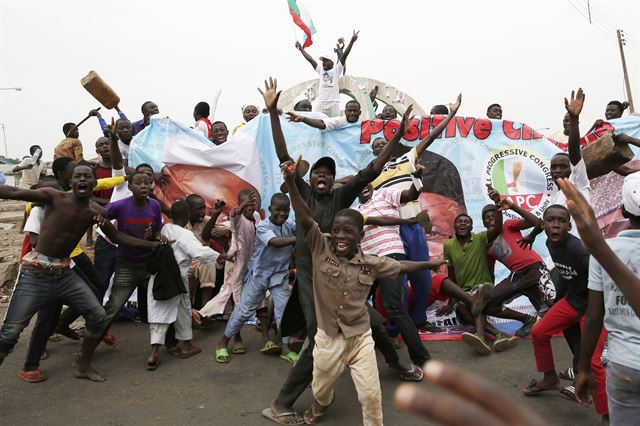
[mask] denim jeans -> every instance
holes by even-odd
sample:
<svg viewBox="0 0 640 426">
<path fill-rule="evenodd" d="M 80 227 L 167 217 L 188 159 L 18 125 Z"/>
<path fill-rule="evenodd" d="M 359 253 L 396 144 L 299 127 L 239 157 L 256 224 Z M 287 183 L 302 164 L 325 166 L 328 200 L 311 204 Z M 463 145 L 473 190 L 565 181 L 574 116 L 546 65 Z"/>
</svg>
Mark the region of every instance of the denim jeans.
<svg viewBox="0 0 640 426">
<path fill-rule="evenodd" d="M 426 314 L 432 279 L 430 270 L 421 270 L 407 274 L 411 283 L 413 303 L 413 311 L 411 315 L 415 325 L 424 325 L 427 321 L 427 314 Z M 400 234 L 407 260 L 414 261 L 425 261 L 429 260 L 429 251 L 424 230 L 420 224 L 414 224 L 410 225 L 400 225 Z"/>
<path fill-rule="evenodd" d="M 375 284 L 379 290 L 382 303 L 384 309 L 402 336 L 407 346 L 410 357 L 414 364 L 421 366 L 431 358 L 429 353 L 423 345 L 416 327 L 412 319 L 405 308 L 403 302 L 403 288 L 402 277 L 390 277 L 392 278 L 376 279 Z M 386 256 L 398 260 L 405 260 L 404 254 L 392 254 Z"/>
<path fill-rule="evenodd" d="M 94 268 L 101 279 L 106 285 L 108 287 L 111 278 L 115 271 L 116 258 L 117 252 L 117 247 L 109 243 L 101 236 L 97 236 L 94 246 Z"/>
<path fill-rule="evenodd" d="M 288 280 L 289 270 L 277 273 L 270 271 L 249 271 L 246 276 L 241 297 L 241 303 L 235 307 L 228 321 L 224 334 L 229 338 L 238 333 L 244 324 L 255 312 L 264 298 L 267 290 L 269 290 L 274 302 L 274 313 L 278 330 L 279 333 L 282 317 L 290 295 Z"/>
<path fill-rule="evenodd" d="M 640 418 L 640 369 L 635 369 L 610 361 L 609 362 L 606 369 L 606 387 L 608 399 L 610 422 L 611 426 L 628 426 L 637 425 Z"/>
<path fill-rule="evenodd" d="M 4 322 L 0 330 L 0 363 L 16 344 L 22 331 L 29 323 L 31 319 L 40 309 L 58 302 L 71 306 L 85 317 L 87 335 L 99 335 L 103 330 L 106 320 L 105 311 L 96 297 L 80 277 L 69 269 L 64 269 L 57 273 L 52 273 L 22 269 L 15 287 L 6 315 Z"/>
<path fill-rule="evenodd" d="M 85 253 L 82 253 L 72 258 L 72 259 L 76 265 L 74 269 L 84 280 L 94 293 L 101 302 L 108 287 L 108 281 L 104 281 L 98 273 L 90 259 Z M 76 320 L 81 315 L 74 309 L 70 307 L 64 311 L 60 317 L 59 325 L 68 326 Z"/>
<path fill-rule="evenodd" d="M 105 306 L 106 315 L 107 319 L 104 331 L 106 333 L 112 324 L 116 316 L 131 296 L 136 288 L 139 287 L 143 289 L 146 303 L 146 291 L 150 277 L 146 269 L 146 261 L 140 262 L 132 262 L 120 257 L 116 259 L 115 271 L 115 275 L 109 299 Z"/>
</svg>

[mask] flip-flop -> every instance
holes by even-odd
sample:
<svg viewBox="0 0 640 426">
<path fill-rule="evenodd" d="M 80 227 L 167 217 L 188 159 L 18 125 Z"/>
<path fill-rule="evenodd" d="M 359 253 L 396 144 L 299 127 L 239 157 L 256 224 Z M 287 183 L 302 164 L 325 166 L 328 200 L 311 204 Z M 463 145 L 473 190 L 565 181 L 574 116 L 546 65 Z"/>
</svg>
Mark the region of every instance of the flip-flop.
<svg viewBox="0 0 640 426">
<path fill-rule="evenodd" d="M 528 386 L 524 389 L 523 390 L 524 395 L 527 396 L 531 396 L 544 392 L 556 390 L 560 390 L 557 388 L 542 388 L 538 387 L 538 383 L 536 379 L 532 379 Z"/>
<path fill-rule="evenodd" d="M 232 353 L 237 355 L 244 354 L 246 353 L 246 349 L 243 344 L 244 343 L 239 342 L 235 342 L 237 343 L 234 343 L 232 349 Z"/>
<path fill-rule="evenodd" d="M 267 408 L 261 411 L 262 416 L 276 423 L 283 425 L 300 425 L 304 424 L 304 420 L 297 412 L 293 411 L 286 411 L 278 414 L 274 414 L 272 408 Z M 285 422 L 281 419 L 284 417 L 292 417 L 298 420 L 291 422 Z"/>
<path fill-rule="evenodd" d="M 229 355 L 228 348 L 224 347 L 215 350 L 215 361 L 219 363 L 229 363 L 230 358 Z"/>
<path fill-rule="evenodd" d="M 120 343 L 120 339 L 116 336 L 110 333 L 106 333 L 104 337 L 103 335 L 102 341 L 106 344 L 113 347 L 117 347 Z"/>
<path fill-rule="evenodd" d="M 267 341 L 264 346 L 260 350 L 261 353 L 266 354 L 279 354 L 283 348 L 279 345 L 278 345 L 271 341 Z"/>
<path fill-rule="evenodd" d="M 411 364 L 411 370 L 404 372 L 400 374 L 400 380 L 403 381 L 409 381 L 418 382 L 422 381 L 424 374 L 421 368 L 414 364 Z"/>
<path fill-rule="evenodd" d="M 467 332 L 463 332 L 461 336 L 463 341 L 470 346 L 479 354 L 485 356 L 491 354 L 491 349 L 480 337 L 475 334 Z"/>
<path fill-rule="evenodd" d="M 26 371 L 22 370 L 17 376 L 24 380 L 30 383 L 36 383 L 45 381 L 48 378 L 41 372 L 40 368 L 35 370 Z"/>
<path fill-rule="evenodd" d="M 570 400 L 574 402 L 577 402 L 576 395 L 576 390 L 574 385 L 568 385 L 559 390 L 559 393 Z"/>
<path fill-rule="evenodd" d="M 177 356 L 182 359 L 185 359 L 198 354 L 202 352 L 201 348 L 197 347 L 194 346 L 192 351 L 186 352 L 182 352 L 181 350 L 177 352 Z"/>
<path fill-rule="evenodd" d="M 334 394 L 334 398 L 329 405 L 326 406 L 322 412 L 314 413 L 313 410 L 313 406 L 309 408 L 305 411 L 303 415 L 304 423 L 307 424 L 316 424 L 322 416 L 324 416 L 329 408 L 333 403 L 335 400 L 335 396 Z"/>
<path fill-rule="evenodd" d="M 503 334 L 497 336 L 495 341 L 493 343 L 493 348 L 496 352 L 500 352 L 505 351 L 514 347 L 517 343 L 518 338 L 516 337 Z"/>
<path fill-rule="evenodd" d="M 290 338 L 289 343 L 288 345 L 291 351 L 298 353 L 300 352 L 304 343 L 304 339 L 296 339 Z"/>
<path fill-rule="evenodd" d="M 294 363 L 298 360 L 299 356 L 296 352 L 292 351 L 291 351 L 285 355 L 283 354 L 280 355 L 280 358 L 293 364 Z"/>
<path fill-rule="evenodd" d="M 151 363 L 147 362 L 147 364 L 146 369 L 149 371 L 153 371 L 157 369 L 159 365 L 159 357 L 157 357 L 155 363 Z"/>
<path fill-rule="evenodd" d="M 561 379 L 574 381 L 576 377 L 575 378 L 575 373 L 574 368 L 570 367 L 565 370 L 559 373 L 558 375 Z"/>
</svg>

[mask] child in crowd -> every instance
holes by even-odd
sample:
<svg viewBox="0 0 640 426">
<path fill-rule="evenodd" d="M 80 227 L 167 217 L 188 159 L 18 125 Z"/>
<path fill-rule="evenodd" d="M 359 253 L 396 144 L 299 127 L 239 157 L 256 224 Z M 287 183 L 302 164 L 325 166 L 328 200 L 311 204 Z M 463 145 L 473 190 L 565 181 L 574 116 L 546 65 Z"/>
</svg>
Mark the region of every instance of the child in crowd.
<svg viewBox="0 0 640 426">
<path fill-rule="evenodd" d="M 359 248 L 363 232 L 364 220 L 360 213 L 352 209 L 343 209 L 336 213 L 330 236 L 325 236 L 313 218 L 296 185 L 295 165 L 289 161 L 281 166 L 297 219 L 304 232 L 306 241 L 315 260 L 313 267 L 313 286 L 316 314 L 318 325 L 315 340 L 312 388 L 314 399 L 312 405 L 304 414 L 305 423 L 314 425 L 325 412 L 335 397 L 334 392 L 338 380 L 345 368 L 349 366 L 362 408 L 364 425 L 382 425 L 382 401 L 377 364 L 366 303 L 374 279 L 391 277 L 419 269 L 436 268 L 443 264 L 442 260 L 415 262 L 409 261 L 397 261 L 386 256 L 380 257 L 363 254 Z"/>
<path fill-rule="evenodd" d="M 260 221 L 260 214 L 256 211 L 257 205 L 257 195 L 253 190 L 243 189 L 238 194 L 238 207 L 232 210 L 229 215 L 231 221 L 232 237 L 230 248 L 226 255 L 227 259 L 225 266 L 225 279 L 218 295 L 200 310 L 200 314 L 205 317 L 210 317 L 224 314 L 226 305 L 231 302 L 235 307 L 240 304 L 246 269 L 253 253 L 256 234 L 256 226 Z M 234 338 L 233 354 L 244 354 L 246 350 L 238 333 Z"/>
<path fill-rule="evenodd" d="M 277 327 L 279 332 L 283 313 L 290 295 L 289 282 L 289 272 L 291 261 L 292 247 L 295 243 L 295 222 L 289 218 L 290 205 L 288 197 L 280 192 L 273 195 L 268 209 L 271 214 L 268 220 L 260 222 L 256 228 L 256 240 L 253 255 L 249 262 L 240 305 L 236 306 L 228 322 L 224 333 L 221 338 L 216 350 L 216 361 L 223 363 L 230 362 L 227 347 L 230 337 L 238 335 L 242 326 L 260 306 L 268 290 L 274 302 L 274 309 Z M 289 350 L 285 339 L 281 348 L 270 340 L 266 340 L 261 352 L 265 353 L 280 352 L 282 357 L 287 360 L 293 361 L 297 360 L 297 354 Z M 266 318 L 261 321 L 266 322 Z"/>
<path fill-rule="evenodd" d="M 170 324 L 175 324 L 175 338 L 182 343 L 177 355 L 181 358 L 188 358 L 201 352 L 200 348 L 192 344 L 191 307 L 188 286 L 187 271 L 193 259 L 198 258 L 202 263 L 210 265 L 218 257 L 218 253 L 202 244 L 195 236 L 192 231 L 185 229 L 192 209 L 186 201 L 176 201 L 171 208 L 172 223 L 166 224 L 162 227 L 161 234 L 171 242 L 171 247 L 186 291 L 168 300 L 155 300 L 153 293 L 155 274 L 150 280 L 147 293 L 148 316 L 150 329 L 152 350 L 147 361 L 147 369 L 154 370 L 159 366 L 158 350 L 165 342 L 165 338 Z"/>
</svg>

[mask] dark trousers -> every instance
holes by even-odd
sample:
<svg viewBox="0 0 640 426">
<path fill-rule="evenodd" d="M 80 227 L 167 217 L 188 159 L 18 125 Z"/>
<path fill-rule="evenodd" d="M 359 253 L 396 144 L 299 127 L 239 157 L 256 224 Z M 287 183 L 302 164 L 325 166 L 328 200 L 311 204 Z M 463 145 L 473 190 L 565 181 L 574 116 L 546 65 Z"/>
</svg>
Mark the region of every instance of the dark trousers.
<svg viewBox="0 0 640 426">
<path fill-rule="evenodd" d="M 137 262 L 132 262 L 120 257 L 116 259 L 115 275 L 109 299 L 104 307 L 107 315 L 107 324 L 104 332 L 107 332 L 115 319 L 117 314 L 126 303 L 133 293 L 136 288 L 138 288 L 138 294 L 143 293 L 146 307 L 146 300 L 147 288 L 150 276 L 146 269 L 147 261 Z"/>
<path fill-rule="evenodd" d="M 401 276 L 376 280 L 374 285 L 379 289 L 383 307 L 386 312 L 395 325 L 405 342 L 411 359 L 414 364 L 421 366 L 431 358 L 429 353 L 420 340 L 419 333 L 412 319 L 405 308 L 403 302 L 403 296 L 404 290 Z M 391 254 L 386 256 L 396 260 L 405 260 L 405 254 Z"/>
<path fill-rule="evenodd" d="M 75 271 L 80 273 L 81 277 L 88 283 L 91 289 L 98 299 L 101 302 L 108 287 L 108 281 L 103 280 L 91 261 L 91 259 L 84 253 L 81 254 L 72 258 L 72 259 L 76 265 L 74 269 Z M 59 323 L 64 326 L 68 326 L 76 320 L 80 316 L 79 312 L 71 307 L 69 307 L 60 317 Z"/>
<path fill-rule="evenodd" d="M 291 370 L 276 399 L 278 403 L 287 406 L 292 406 L 298 398 L 311 383 L 313 375 L 313 348 L 315 344 L 314 340 L 317 329 L 313 292 L 311 264 L 298 264 L 298 289 L 299 301 L 306 321 L 309 344 L 299 355 L 299 359 Z M 393 343 L 384 326 L 382 317 L 373 309 L 369 307 L 369 313 L 371 322 L 372 336 L 378 350 L 380 350 L 388 364 L 397 365 L 399 358 L 394 348 Z"/>
<path fill-rule="evenodd" d="M 95 241 L 94 248 L 94 267 L 101 280 L 108 286 L 112 276 L 115 271 L 115 267 L 117 251 L 117 248 L 106 241 L 102 236 L 98 236 Z"/>
<path fill-rule="evenodd" d="M 427 311 L 429 295 L 431 290 L 431 281 L 432 279 L 430 270 L 421 270 L 408 274 L 408 278 L 411 283 L 413 303 L 412 319 L 416 325 L 424 325 L 427 321 Z M 400 234 L 407 260 L 414 261 L 425 261 L 429 260 L 429 251 L 424 230 L 420 224 L 414 224 L 410 225 L 400 225 Z"/>
</svg>

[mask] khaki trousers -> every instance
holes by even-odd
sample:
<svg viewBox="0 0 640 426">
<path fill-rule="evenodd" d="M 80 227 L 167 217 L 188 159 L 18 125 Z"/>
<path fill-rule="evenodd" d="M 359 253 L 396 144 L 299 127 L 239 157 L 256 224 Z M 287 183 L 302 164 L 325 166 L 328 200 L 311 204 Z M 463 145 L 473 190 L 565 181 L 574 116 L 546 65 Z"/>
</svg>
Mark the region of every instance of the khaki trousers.
<svg viewBox="0 0 640 426">
<path fill-rule="evenodd" d="M 314 359 L 312 389 L 314 397 L 318 403 L 324 406 L 330 405 L 334 397 L 334 389 L 339 378 L 345 369 L 349 367 L 362 409 L 363 421 L 364 426 L 383 425 L 381 390 L 374 345 L 370 329 L 362 335 L 346 338 L 341 334 L 335 337 L 330 337 L 322 330 L 318 328 L 315 338 L 315 346 L 313 350 Z"/>
</svg>

